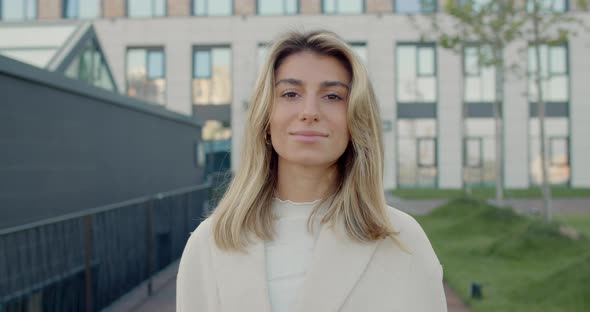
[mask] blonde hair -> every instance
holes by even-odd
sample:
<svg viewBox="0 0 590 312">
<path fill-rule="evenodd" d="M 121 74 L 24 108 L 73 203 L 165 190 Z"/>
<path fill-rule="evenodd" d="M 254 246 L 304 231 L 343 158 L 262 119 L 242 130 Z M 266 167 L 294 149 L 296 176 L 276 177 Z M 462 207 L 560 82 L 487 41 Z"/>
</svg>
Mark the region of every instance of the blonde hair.
<svg viewBox="0 0 590 312">
<path fill-rule="evenodd" d="M 227 250 L 243 250 L 253 238 L 272 240 L 274 233 L 274 217 L 270 208 L 277 181 L 277 155 L 271 145 L 267 145 L 265 135 L 269 126 L 274 94 L 275 71 L 288 56 L 305 51 L 335 57 L 344 65 L 351 75 L 351 82 L 347 116 L 350 135 L 349 145 L 338 161 L 339 179 L 336 191 L 330 198 L 330 203 L 320 223 L 335 225 L 340 219 L 349 237 L 354 240 L 368 242 L 395 236 L 387 214 L 382 182 L 383 168 L 383 145 L 379 111 L 375 96 L 364 65 L 349 45 L 334 33 L 321 30 L 309 32 L 294 31 L 283 34 L 271 45 L 266 62 L 259 75 L 254 92 L 249 102 L 240 165 L 226 192 L 211 215 L 213 226 L 213 237 L 218 247 Z M 315 207 L 308 221 L 308 228 L 311 229 L 312 220 L 326 199 Z"/>
</svg>

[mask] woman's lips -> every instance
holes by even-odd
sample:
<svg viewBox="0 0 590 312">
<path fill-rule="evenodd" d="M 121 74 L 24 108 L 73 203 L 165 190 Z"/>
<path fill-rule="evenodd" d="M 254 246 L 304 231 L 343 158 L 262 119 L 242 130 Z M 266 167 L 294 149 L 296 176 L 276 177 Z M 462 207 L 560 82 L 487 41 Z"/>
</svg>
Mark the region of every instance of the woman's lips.
<svg viewBox="0 0 590 312">
<path fill-rule="evenodd" d="M 328 135 L 324 133 L 316 131 L 308 130 L 303 130 L 301 131 L 295 131 L 290 133 L 297 141 L 306 142 L 315 142 L 327 137 Z"/>
</svg>

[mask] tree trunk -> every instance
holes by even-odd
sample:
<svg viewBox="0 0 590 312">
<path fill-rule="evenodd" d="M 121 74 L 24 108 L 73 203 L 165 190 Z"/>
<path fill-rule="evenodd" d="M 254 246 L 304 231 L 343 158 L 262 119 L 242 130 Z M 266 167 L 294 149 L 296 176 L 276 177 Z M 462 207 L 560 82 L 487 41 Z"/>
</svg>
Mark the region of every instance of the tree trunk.
<svg viewBox="0 0 590 312">
<path fill-rule="evenodd" d="M 541 18 L 540 7 L 539 1 L 535 1 L 534 10 L 533 22 L 535 45 L 534 45 L 536 60 L 536 66 L 535 81 L 537 92 L 537 105 L 540 139 L 540 152 L 541 176 L 543 200 L 544 216 L 547 222 L 551 221 L 552 217 L 551 192 L 548 181 L 548 168 L 546 156 L 545 120 L 545 106 L 543 102 L 542 85 L 541 77 L 542 73 L 541 69 L 540 50 L 539 18 Z"/>
<path fill-rule="evenodd" d="M 503 132 L 501 108 L 501 103 L 503 95 L 504 71 L 504 62 L 500 61 L 495 65 L 496 79 L 494 108 L 495 134 L 495 139 L 496 181 L 496 204 L 500 206 L 504 205 L 503 178 Z M 498 46 L 493 47 L 496 59 L 501 60 L 503 59 L 502 54 L 503 52 L 502 47 L 497 45 Z"/>
</svg>

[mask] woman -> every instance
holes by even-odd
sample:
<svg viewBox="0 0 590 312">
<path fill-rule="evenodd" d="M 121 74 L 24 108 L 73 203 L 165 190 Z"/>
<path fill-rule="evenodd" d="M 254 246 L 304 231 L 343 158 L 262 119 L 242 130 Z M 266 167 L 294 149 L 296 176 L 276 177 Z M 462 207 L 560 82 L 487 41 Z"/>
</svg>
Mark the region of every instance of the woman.
<svg viewBox="0 0 590 312">
<path fill-rule="evenodd" d="M 424 232 L 412 217 L 386 205 L 382 186 L 383 147 L 378 107 L 365 67 L 349 46 L 335 34 L 325 31 L 287 33 L 273 43 L 249 106 L 240 165 L 226 193 L 210 217 L 203 221 L 192 234 L 182 255 L 177 280 L 177 311 L 293 311 L 377 311 L 430 312 L 447 311 L 442 284 L 442 268 Z"/>
</svg>

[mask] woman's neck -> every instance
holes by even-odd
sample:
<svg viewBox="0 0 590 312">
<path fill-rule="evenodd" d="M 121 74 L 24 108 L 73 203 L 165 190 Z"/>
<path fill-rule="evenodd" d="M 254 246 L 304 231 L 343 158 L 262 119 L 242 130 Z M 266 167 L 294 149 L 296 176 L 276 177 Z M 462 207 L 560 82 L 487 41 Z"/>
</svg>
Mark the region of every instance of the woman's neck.
<svg viewBox="0 0 590 312">
<path fill-rule="evenodd" d="M 308 202 L 327 197 L 335 192 L 338 178 L 338 172 L 336 164 L 328 167 L 308 166 L 303 166 L 296 164 L 288 163 L 279 161 L 278 167 L 277 192 L 276 196 L 282 200 L 289 200 L 295 202 Z"/>
</svg>

